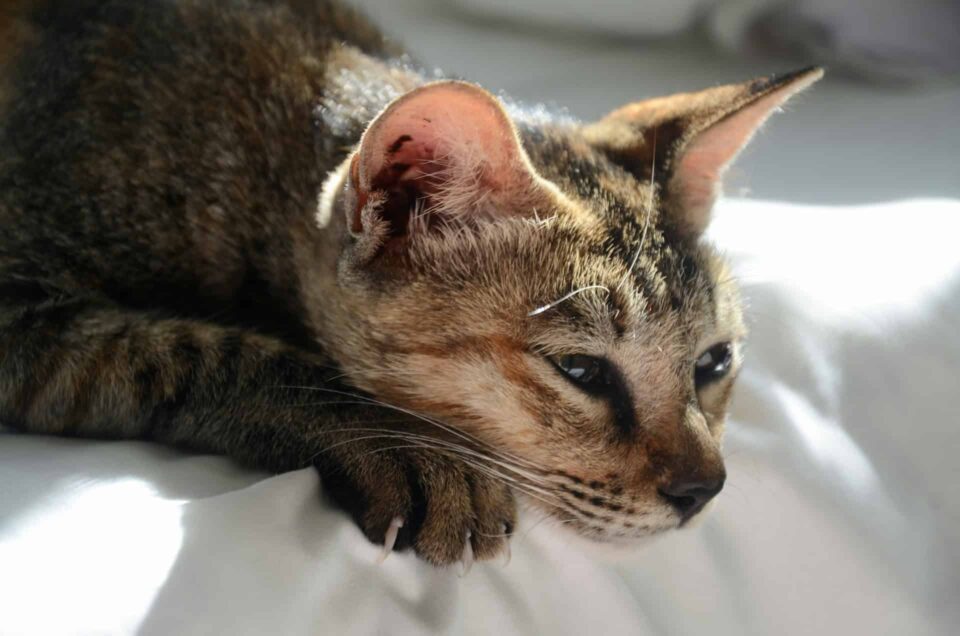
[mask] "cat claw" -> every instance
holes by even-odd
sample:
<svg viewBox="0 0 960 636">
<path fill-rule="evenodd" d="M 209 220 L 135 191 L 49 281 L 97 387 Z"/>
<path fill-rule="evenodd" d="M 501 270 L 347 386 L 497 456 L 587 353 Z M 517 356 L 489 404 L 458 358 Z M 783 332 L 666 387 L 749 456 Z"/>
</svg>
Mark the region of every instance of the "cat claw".
<svg viewBox="0 0 960 636">
<path fill-rule="evenodd" d="M 472 567 L 474 560 L 474 556 L 471 542 L 470 540 L 472 535 L 471 531 L 467 530 L 463 552 L 461 560 L 462 568 L 460 575 L 461 578 L 467 575 Z"/>
<path fill-rule="evenodd" d="M 392 519 L 385 534 L 383 550 L 376 560 L 378 564 L 383 563 L 391 553 L 396 542 L 400 528 L 404 526 L 404 519 L 398 516 Z"/>
</svg>

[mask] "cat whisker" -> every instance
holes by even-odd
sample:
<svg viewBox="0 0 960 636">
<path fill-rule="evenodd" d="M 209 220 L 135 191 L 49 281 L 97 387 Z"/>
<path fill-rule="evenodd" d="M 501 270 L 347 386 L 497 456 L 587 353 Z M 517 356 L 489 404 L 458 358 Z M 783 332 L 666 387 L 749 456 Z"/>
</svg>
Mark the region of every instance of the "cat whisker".
<svg viewBox="0 0 960 636">
<path fill-rule="evenodd" d="M 532 469 L 540 470 L 534 463 L 508 452 L 493 448 L 490 444 L 475 436 L 433 419 L 416 412 L 379 400 L 351 392 L 319 387 L 280 385 L 284 388 L 288 388 L 328 393 L 349 397 L 362 401 L 359 403 L 374 405 L 393 410 L 406 414 L 470 442 L 488 449 L 493 453 L 522 465 L 526 465 Z"/>
<path fill-rule="evenodd" d="M 487 462 L 516 474 L 527 480 L 528 485 L 535 486 L 545 493 L 544 488 L 557 490 L 555 484 L 544 475 L 531 473 L 506 461 L 490 457 L 476 450 L 452 442 L 425 435 L 392 429 L 367 427 L 349 427 L 316 432 L 315 436 L 342 433 L 377 433 L 378 435 L 357 437 L 320 450 L 313 457 L 328 451 L 338 445 L 351 442 L 383 437 L 390 437 L 421 441 L 433 445 L 439 445 L 467 456 Z"/>
<path fill-rule="evenodd" d="M 603 285 L 596 284 L 581 287 L 568 293 L 557 300 L 533 310 L 527 314 L 528 317 L 532 317 L 545 312 L 557 306 L 579 294 L 590 290 L 597 289 L 605 291 L 608 295 L 610 293 L 610 289 Z"/>
<path fill-rule="evenodd" d="M 320 431 L 316 435 L 320 435 L 336 433 L 363 432 L 374 432 L 381 433 L 385 436 L 391 436 L 414 440 L 418 440 L 441 445 L 472 457 L 476 457 L 519 475 L 540 488 L 556 488 L 545 476 L 531 473 L 507 462 L 488 456 L 478 451 L 449 441 L 405 431 L 400 431 L 389 429 L 382 429 L 366 427 L 351 427 L 349 428 L 337 429 L 326 431 Z M 364 436 L 358 439 L 369 439 Z M 319 452 L 325 452 L 328 448 Z"/>
<path fill-rule="evenodd" d="M 499 482 L 518 490 L 530 498 L 538 500 L 549 506 L 553 507 L 555 504 L 547 499 L 539 493 L 531 489 L 529 485 L 506 476 L 487 467 L 465 458 L 459 457 L 465 464 Z M 431 450 L 435 452 L 450 454 L 451 449 L 447 449 L 423 443 L 393 445 L 372 449 L 354 458 L 352 462 L 356 462 L 375 453 L 394 450 L 420 448 Z M 360 441 L 356 439 L 345 442 L 353 441 Z"/>
<path fill-rule="evenodd" d="M 356 437 L 328 446 L 314 454 L 311 459 L 332 449 L 346 444 L 377 439 L 396 439 L 412 441 L 409 447 L 429 449 L 438 452 L 453 453 L 462 461 L 470 467 L 549 505 L 554 506 L 563 501 L 558 493 L 551 492 L 534 483 L 525 482 L 511 475 L 503 473 L 489 466 L 477 461 L 475 456 L 488 463 L 491 459 L 467 448 L 425 436 L 383 429 L 386 432 L 376 435 L 367 435 Z M 354 459 L 359 459 L 371 453 L 397 448 L 395 445 L 373 449 Z M 511 467 L 501 464 L 505 468 L 510 469 Z M 553 501 L 547 500 L 551 496 Z"/>
<path fill-rule="evenodd" d="M 540 517 L 535 523 L 524 531 L 522 535 L 517 541 L 520 542 L 526 541 L 529 536 L 533 531 L 535 529 L 544 522 L 553 517 L 546 512 L 538 509 L 536 510 Z"/>
</svg>

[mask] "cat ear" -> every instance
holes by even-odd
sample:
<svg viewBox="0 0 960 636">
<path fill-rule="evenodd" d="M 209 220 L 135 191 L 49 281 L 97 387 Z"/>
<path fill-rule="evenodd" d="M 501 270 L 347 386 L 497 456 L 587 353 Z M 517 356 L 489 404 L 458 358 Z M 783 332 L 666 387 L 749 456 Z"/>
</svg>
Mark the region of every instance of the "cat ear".
<svg viewBox="0 0 960 636">
<path fill-rule="evenodd" d="M 512 122 L 496 98 L 479 87 L 464 82 L 442 81 L 420 87 L 396 99 L 369 126 L 352 161 L 349 179 L 347 212 L 351 230 L 356 234 L 378 230 L 393 238 L 404 236 L 418 230 L 479 219 L 534 211 L 541 197 L 549 196 L 542 181 L 536 174 L 521 146 Z"/>
<path fill-rule="evenodd" d="M 696 238 L 706 229 L 723 173 L 767 118 L 792 96 L 821 78 L 824 72 L 818 68 L 810 68 L 784 75 L 758 79 L 747 83 L 718 87 L 695 93 L 681 94 L 638 102 L 619 108 L 600 121 L 583 128 L 588 140 L 643 181 L 654 177 L 661 186 L 663 212 L 681 237 Z"/>
</svg>

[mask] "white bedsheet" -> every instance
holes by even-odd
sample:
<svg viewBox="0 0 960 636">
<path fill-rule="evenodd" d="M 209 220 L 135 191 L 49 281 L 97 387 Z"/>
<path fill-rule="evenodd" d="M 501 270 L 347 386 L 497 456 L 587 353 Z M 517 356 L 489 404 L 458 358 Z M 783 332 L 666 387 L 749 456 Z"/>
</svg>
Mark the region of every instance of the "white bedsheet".
<svg viewBox="0 0 960 636">
<path fill-rule="evenodd" d="M 737 200 L 722 201 L 712 233 L 735 261 L 749 299 L 752 335 L 727 434 L 728 484 L 711 516 L 700 527 L 671 535 L 612 565 L 583 554 L 547 523 L 519 531 L 510 564 L 477 564 L 466 577 L 428 567 L 408 555 L 395 555 L 375 566 L 376 552 L 344 516 L 320 502 L 317 477 L 309 470 L 272 477 L 240 470 L 222 458 L 187 456 L 147 444 L 91 442 L 0 434 L 0 634 L 342 634 L 468 633 L 473 634 L 954 634 L 960 632 L 960 460 L 960 419 L 955 406 L 960 387 L 960 201 L 927 199 L 861 207 L 815 207 Z"/>
</svg>

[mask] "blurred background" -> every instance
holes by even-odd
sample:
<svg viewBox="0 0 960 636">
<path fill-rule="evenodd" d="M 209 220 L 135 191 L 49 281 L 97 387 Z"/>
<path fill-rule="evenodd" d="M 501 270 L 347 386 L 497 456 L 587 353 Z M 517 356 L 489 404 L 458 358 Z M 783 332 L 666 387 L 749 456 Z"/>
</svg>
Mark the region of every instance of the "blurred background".
<svg viewBox="0 0 960 636">
<path fill-rule="evenodd" d="M 708 87 L 814 64 L 827 65 L 827 80 L 789 105 L 790 116 L 776 118 L 748 149 L 726 179 L 727 194 L 812 203 L 864 203 L 919 196 L 960 197 L 960 167 L 955 156 L 960 140 L 960 2 L 952 0 L 582 0 L 354 0 L 423 64 L 469 79 L 519 100 L 564 108 L 577 118 L 593 119 L 624 103 L 647 97 Z"/>
</svg>

